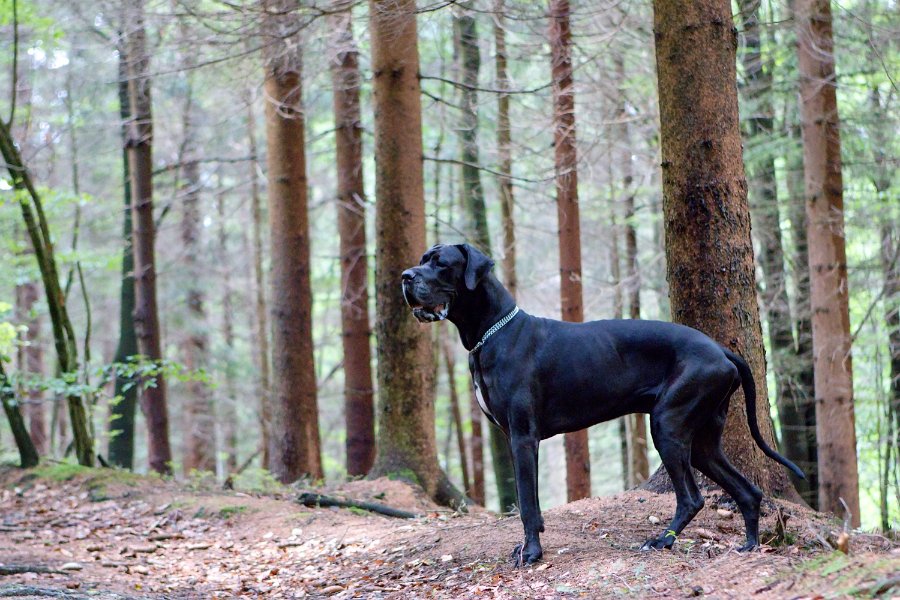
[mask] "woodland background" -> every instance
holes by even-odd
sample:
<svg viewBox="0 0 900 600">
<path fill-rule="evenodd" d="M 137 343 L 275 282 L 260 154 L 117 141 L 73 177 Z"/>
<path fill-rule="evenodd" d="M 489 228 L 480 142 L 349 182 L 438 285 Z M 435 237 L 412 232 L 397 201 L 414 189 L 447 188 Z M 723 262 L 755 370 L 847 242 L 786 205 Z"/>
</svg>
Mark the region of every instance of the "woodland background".
<svg viewBox="0 0 900 600">
<path fill-rule="evenodd" d="M 258 324 L 271 305 L 264 118 L 262 9 L 255 4 L 212 0 L 149 0 L 144 8 L 153 106 L 153 161 L 158 299 L 174 474 L 197 478 L 205 468 L 217 475 L 264 479 L 260 402 L 268 390 L 260 379 L 269 331 Z M 88 403 L 98 454 L 108 456 L 110 409 L 119 401 L 109 375 L 119 345 L 125 187 L 119 90 L 123 19 L 120 2 L 0 1 L 0 116 L 9 118 L 13 85 L 17 100 L 11 132 L 43 200 L 82 364 L 75 381 L 56 378 L 51 330 L 42 288 L 10 177 L 0 176 L 0 307 L 3 323 L 0 352 L 13 359 L 7 368 L 26 416 L 39 406 L 45 417 L 44 455 L 63 460 L 72 440 L 60 397 L 77 387 Z M 486 225 L 498 270 L 511 249 L 503 240 L 502 157 L 498 143 L 498 97 L 509 101 L 518 304 L 531 314 L 559 317 L 560 305 L 551 66 L 546 5 L 512 1 L 419 4 L 418 17 L 427 242 L 458 243 L 475 238 L 463 198 L 467 106 L 477 106 L 477 163 L 486 200 Z M 840 127 L 861 516 L 863 527 L 897 528 L 900 515 L 896 424 L 900 388 L 890 361 L 898 352 L 898 198 L 900 35 L 900 6 L 893 0 L 832 2 Z M 670 319 L 660 167 L 660 130 L 651 3 L 636 1 L 572 2 L 571 17 L 585 321 L 621 315 L 638 289 L 641 318 Z M 794 350 L 803 334 L 797 288 L 806 254 L 798 245 L 804 202 L 795 23 L 791 1 L 735 3 L 740 109 L 757 260 L 778 233 L 783 243 L 783 277 L 773 290 L 758 269 L 760 309 L 788 315 Z M 312 330 L 322 464 L 326 482 L 346 478 L 340 260 L 332 67 L 336 57 L 334 7 L 303 3 L 298 13 L 308 191 Z M 435 422 L 439 463 L 460 489 L 463 481 L 450 389 L 456 389 L 466 436 L 472 434 L 465 353 L 448 323 L 428 330 L 439 350 L 446 342 L 455 361 L 452 382 L 436 357 Z M 370 218 L 376 207 L 369 7 L 360 2 L 349 7 L 359 52 L 363 172 Z M 591 494 L 609 494 L 632 485 L 623 456 L 622 427 L 613 421 L 590 429 Z M 566 501 L 565 461 L 562 438 L 541 445 L 541 500 L 545 509 Z M 778 376 L 791 383 L 799 353 L 774 347 L 766 334 L 770 396 L 776 435 L 782 438 Z M 474 23 L 480 70 L 468 83 L 460 42 L 461 16 Z M 757 14 L 763 84 L 748 71 L 748 18 Z M 147 426 L 138 410 L 134 438 L 134 469 L 148 470 Z M 213 448 L 214 464 L 198 465 L 190 457 L 192 434 L 199 428 Z M 509 85 L 497 80 L 495 28 L 504 30 Z M 486 506 L 500 509 L 490 455 L 485 441 Z M 775 200 L 755 185 L 766 161 L 774 164 Z M 5 422 L 0 430 L 4 460 L 16 458 L 12 436 Z M 634 233 L 637 273 L 629 273 L 626 242 Z M 376 236 L 374 217 L 367 224 L 370 271 Z M 370 281 L 369 317 L 374 326 L 379 299 Z M 763 317 L 763 328 L 771 335 L 772 321 Z"/>
</svg>

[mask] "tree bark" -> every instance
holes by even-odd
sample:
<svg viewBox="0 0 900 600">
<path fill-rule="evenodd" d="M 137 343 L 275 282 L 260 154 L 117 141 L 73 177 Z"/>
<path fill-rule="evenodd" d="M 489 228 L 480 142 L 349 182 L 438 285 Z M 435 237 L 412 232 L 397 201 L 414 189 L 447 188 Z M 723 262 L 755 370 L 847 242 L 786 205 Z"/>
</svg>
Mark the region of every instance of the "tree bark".
<svg viewBox="0 0 900 600">
<path fill-rule="evenodd" d="M 127 128 L 131 116 L 129 100 L 127 58 L 125 44 L 120 42 L 118 46 L 119 55 L 118 64 L 119 79 L 117 83 L 121 128 L 124 201 L 122 239 L 122 259 L 119 322 L 119 340 L 113 361 L 121 365 L 139 354 L 137 338 L 133 318 L 135 307 L 134 259 L 132 249 L 132 204 L 131 181 L 127 148 L 128 133 Z M 131 470 L 134 466 L 135 415 L 138 402 L 139 387 L 133 379 L 124 375 L 116 368 L 114 388 L 114 397 L 118 400 L 110 405 L 108 454 L 110 463 Z"/>
<path fill-rule="evenodd" d="M 310 275 L 310 254 L 302 83 L 301 40 L 298 31 L 302 29 L 297 4 L 291 0 L 263 0 L 265 42 L 264 47 L 269 210 L 271 257 L 273 386 L 270 449 L 271 470 L 280 481 L 287 483 L 306 476 L 316 479 L 322 478 L 312 334 L 312 301 Z"/>
<path fill-rule="evenodd" d="M 478 143 L 478 98 L 475 89 L 478 85 L 480 65 L 480 55 L 476 20 L 470 12 L 471 3 L 462 3 L 453 20 L 463 85 L 461 89 L 461 120 L 458 127 L 461 153 L 461 184 L 462 203 L 466 216 L 466 230 L 468 238 L 487 255 L 491 254 L 490 235 L 487 222 L 487 210 L 478 165 L 480 161 Z M 515 477 L 509 445 L 505 435 L 495 424 L 489 423 L 487 427 L 500 509 L 504 511 L 516 503 Z"/>
<path fill-rule="evenodd" d="M 153 212 L 152 161 L 152 106 L 150 88 L 149 56 L 146 49 L 146 35 L 144 27 L 144 0 L 124 0 L 125 18 L 126 53 L 128 65 L 129 101 L 132 118 L 129 123 L 126 149 L 128 154 L 132 196 L 135 299 L 134 324 L 140 352 L 146 361 L 160 361 L 162 357 L 156 287 L 155 250 L 155 229 Z M 152 385 L 145 386 L 141 394 L 141 407 L 148 427 L 148 455 L 150 468 L 159 473 L 171 473 L 172 456 L 169 437 L 166 384 L 164 376 L 160 371 L 156 376 Z"/>
<path fill-rule="evenodd" d="M 208 369 L 210 363 L 209 350 L 209 325 L 205 307 L 205 297 L 202 284 L 205 267 L 200 262 L 199 258 L 207 253 L 203 250 L 200 201 L 201 184 L 199 163 L 200 153 L 195 132 L 198 113 L 193 96 L 193 74 L 196 61 L 190 48 L 190 32 L 182 22 L 179 26 L 182 49 L 180 60 L 184 85 L 182 115 L 182 142 L 180 152 L 181 174 L 178 193 L 182 201 L 181 240 L 183 248 L 182 271 L 186 276 L 185 291 L 187 312 L 182 349 L 184 364 L 188 370 Z M 185 410 L 182 421 L 185 428 L 185 452 L 182 463 L 186 474 L 192 471 L 216 471 L 215 411 L 211 390 L 207 383 L 192 377 L 186 383 Z"/>
<path fill-rule="evenodd" d="M 434 426 L 434 405 L 433 364 L 430 337 L 413 319 L 399 291 L 399 273 L 417 263 L 425 247 L 425 219 L 420 92 L 418 69 L 416 6 L 414 0 L 369 0 L 375 123 L 376 175 L 376 220 L 377 372 L 379 393 L 377 441 L 378 452 L 370 477 L 392 474 L 415 481 L 433 498 L 444 505 L 464 501 L 463 496 L 453 488 L 438 466 Z"/>
<path fill-rule="evenodd" d="M 568 0 L 550 0 L 548 37 L 551 51 L 556 189 L 559 231 L 560 286 L 562 320 L 573 322 L 583 322 L 581 266 L 581 251 L 577 173 L 576 125 L 571 53 L 570 9 Z M 587 430 L 564 434 L 567 480 L 567 498 L 569 502 L 590 496 L 590 459 Z"/>
<path fill-rule="evenodd" d="M 268 317 L 265 277 L 263 266 L 263 224 L 262 206 L 259 189 L 258 164 L 258 149 L 256 139 L 256 126 L 252 98 L 247 98 L 247 129 L 248 143 L 252 159 L 249 163 L 249 178 L 251 186 L 251 199 L 253 258 L 253 272 L 255 296 L 254 303 L 254 318 L 258 374 L 258 418 L 260 430 L 261 466 L 269 470 L 271 463 L 269 452 L 271 435 L 272 411 Z"/>
<path fill-rule="evenodd" d="M 773 445 L 773 433 L 766 390 L 765 359 L 757 297 L 746 182 L 743 170 L 736 83 L 736 32 L 732 24 L 731 4 L 725 0 L 698 0 L 689 4 L 672 0 L 656 0 L 653 7 L 660 106 L 664 218 L 666 231 L 666 259 L 673 321 L 699 329 L 749 362 L 757 386 L 756 415 L 764 440 Z M 784 469 L 769 461 L 752 440 L 747 423 L 746 406 L 741 391 L 733 395 L 721 445 L 732 464 L 767 493 L 796 495 Z M 650 489 L 664 489 L 670 484 L 662 468 L 647 482 Z"/>
<path fill-rule="evenodd" d="M 759 15 L 761 0 L 739 0 L 744 36 L 744 48 L 741 54 L 745 79 L 741 91 L 750 111 L 747 126 L 747 145 L 755 148 L 756 160 L 746 161 L 750 170 L 749 193 L 752 219 L 756 229 L 760 247 L 759 261 L 762 268 L 764 287 L 762 298 L 767 322 L 772 366 L 776 387 L 775 399 L 778 410 L 782 436 L 780 446 L 784 455 L 803 469 L 808 461 L 809 450 L 802 400 L 793 393 L 789 364 L 795 352 L 792 318 L 787 292 L 774 155 L 765 149 L 770 145 L 774 127 L 773 108 L 769 99 L 772 89 L 771 65 L 762 55 Z M 809 497 L 809 481 L 790 474 L 791 481 L 803 499 Z"/>
<path fill-rule="evenodd" d="M 815 377 L 820 509 L 840 515 L 844 515 L 843 499 L 852 515 L 851 524 L 859 527 L 860 519 L 848 296 L 848 285 L 844 231 L 839 118 L 837 109 L 830 2 L 826 0 L 797 0 L 796 5 L 800 83 L 800 104 L 806 190 L 807 230 L 811 284 L 813 347 L 815 362 Z"/>
<path fill-rule="evenodd" d="M 338 183 L 337 200 L 342 287 L 341 314 L 344 367 L 344 405 L 346 424 L 346 461 L 348 476 L 365 475 L 371 469 L 375 455 L 373 388 L 372 381 L 369 313 L 367 245 L 366 240 L 366 199 L 364 189 L 362 157 L 362 129 L 360 103 L 360 76 L 358 51 L 353 36 L 350 0 L 335 0 L 332 21 L 334 58 L 330 61 L 333 86 L 333 107 L 336 131 L 336 155 Z"/>
</svg>

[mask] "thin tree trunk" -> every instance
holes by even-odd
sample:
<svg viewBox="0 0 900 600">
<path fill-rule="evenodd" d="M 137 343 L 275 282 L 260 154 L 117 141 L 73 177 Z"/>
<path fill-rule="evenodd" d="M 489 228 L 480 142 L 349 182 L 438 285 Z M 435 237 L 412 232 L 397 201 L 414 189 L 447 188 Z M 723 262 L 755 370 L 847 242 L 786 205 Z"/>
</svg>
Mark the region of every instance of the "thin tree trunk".
<svg viewBox="0 0 900 600">
<path fill-rule="evenodd" d="M 461 91 L 461 120 L 458 128 L 461 148 L 462 202 L 467 219 L 467 237 L 486 254 L 491 255 L 490 236 L 487 221 L 487 210 L 478 165 L 480 161 L 478 143 L 478 98 L 475 89 L 478 85 L 481 59 L 478 44 L 477 22 L 470 12 L 471 3 L 462 3 L 454 17 L 454 27 L 463 84 Z M 506 510 L 516 503 L 515 477 L 509 445 L 505 435 L 495 424 L 488 423 L 489 441 L 500 510 Z"/>
<path fill-rule="evenodd" d="M 844 236 L 840 133 L 836 94 L 830 0 L 798 0 L 796 4 L 800 82 L 800 102 L 806 188 L 807 230 L 811 279 L 812 319 L 816 401 L 820 509 L 840 515 L 844 514 L 843 499 L 852 515 L 851 523 L 858 527 L 860 519 L 853 390 L 846 254 Z"/>
<path fill-rule="evenodd" d="M 218 253 L 220 264 L 225 266 L 222 270 L 222 331 L 226 352 L 224 369 L 225 385 L 225 395 L 217 415 L 217 419 L 220 425 L 222 451 L 225 455 L 225 472 L 230 475 L 234 473 L 238 466 L 237 453 L 237 437 L 240 426 L 235 389 L 235 341 L 233 312 L 234 308 L 231 270 L 228 264 L 228 235 L 226 225 L 226 196 L 220 170 L 217 174 L 217 189 L 216 200 L 218 223 Z"/>
<path fill-rule="evenodd" d="M 186 277 L 185 286 L 186 304 L 188 312 L 182 349 L 184 364 L 188 370 L 209 369 L 209 325 L 206 312 L 203 279 L 204 266 L 198 259 L 205 254 L 202 241 L 200 194 L 202 186 L 199 165 L 200 153 L 196 137 L 196 124 L 198 110 L 194 103 L 193 92 L 193 69 L 196 62 L 190 49 L 190 32 L 182 22 L 180 38 L 184 48 L 180 59 L 184 86 L 180 186 L 177 192 L 182 201 L 181 239 L 183 248 L 182 271 Z M 182 422 L 185 429 L 185 452 L 182 463 L 186 474 L 192 471 L 216 471 L 215 411 L 212 393 L 207 383 L 192 377 L 185 385 L 187 394 Z"/>
<path fill-rule="evenodd" d="M 313 360 L 310 254 L 302 83 L 301 42 L 298 31 L 302 29 L 297 4 L 291 0 L 262 0 L 266 44 L 264 48 L 269 210 L 271 257 L 273 383 L 270 452 L 271 470 L 280 481 L 287 483 L 304 476 L 319 479 L 323 477 L 320 452 L 315 369 Z"/>
<path fill-rule="evenodd" d="M 457 391 L 455 375 L 455 362 L 452 349 L 446 339 L 442 339 L 441 343 L 448 380 L 451 411 L 456 431 L 456 438 L 460 461 L 463 483 L 463 487 L 467 494 L 471 497 L 471 483 L 469 475 L 468 462 L 465 440 L 463 431 L 459 397 Z"/>
<path fill-rule="evenodd" d="M 805 451 L 801 461 L 794 461 L 807 475 L 807 484 L 799 490 L 804 500 L 813 508 L 818 508 L 818 452 L 816 438 L 816 419 L 810 288 L 803 160 L 799 127 L 791 126 L 790 135 L 796 139 L 796 151 L 790 154 L 787 171 L 787 187 L 789 195 L 789 215 L 794 244 L 793 251 L 794 277 L 796 345 L 790 366 L 792 394 L 803 428 L 797 441 Z"/>
<path fill-rule="evenodd" d="M 249 163 L 249 176 L 251 188 L 251 199 L 253 258 L 253 271 L 255 295 L 254 308 L 257 349 L 258 387 L 258 417 L 260 428 L 261 466 L 267 469 L 272 467 L 269 453 L 272 421 L 270 363 L 268 317 L 265 277 L 263 266 L 263 223 L 262 206 L 259 189 L 258 164 L 258 149 L 256 139 L 256 123 L 253 108 L 252 97 L 247 98 L 247 129 L 248 143 L 252 159 Z"/>
<path fill-rule="evenodd" d="M 739 5 L 743 22 L 744 48 L 741 57 L 744 68 L 745 82 L 741 90 L 751 112 L 747 129 L 748 145 L 756 147 L 757 160 L 747 161 L 750 170 L 749 193 L 752 219 L 760 244 L 759 262 L 762 268 L 764 283 L 762 298 L 768 326 L 771 361 L 776 387 L 775 401 L 778 408 L 781 428 L 781 449 L 786 457 L 800 466 L 808 459 L 806 429 L 802 404 L 797 403 L 790 382 L 791 376 L 788 365 L 795 351 L 791 313 L 787 292 L 774 155 L 765 149 L 770 144 L 774 128 L 773 108 L 769 99 L 772 89 L 771 65 L 763 59 L 759 24 L 760 0 L 740 0 Z M 808 497 L 809 480 L 790 474 L 792 482 L 803 498 Z"/>
<path fill-rule="evenodd" d="M 20 337 L 20 345 L 18 349 L 18 368 L 20 373 L 28 379 L 43 376 L 43 352 L 40 339 L 40 320 L 36 310 L 38 295 L 37 285 L 32 280 L 16 286 L 16 321 L 25 328 Z M 29 385 L 25 389 L 19 382 L 25 401 L 24 416 L 28 422 L 28 430 L 33 444 L 38 455 L 46 455 L 48 448 L 46 420 L 43 394 L 37 385 Z"/>
<path fill-rule="evenodd" d="M 77 348 L 73 328 L 68 316 L 64 295 L 59 282 L 59 277 L 53 249 L 52 240 L 40 197 L 12 137 L 8 124 L 0 120 L 0 152 L 5 162 L 14 188 L 23 195 L 19 205 L 41 274 L 50 317 L 58 361 L 57 365 L 59 373 L 75 377 L 78 370 Z M 82 398 L 73 391 L 68 391 L 66 399 L 73 431 L 75 448 L 79 463 L 90 467 L 94 461 L 93 440 L 89 430 L 87 413 Z"/>
<path fill-rule="evenodd" d="M 20 457 L 20 468 L 28 468 L 37 466 L 39 459 L 38 453 L 26 427 L 16 399 L 15 390 L 9 381 L 3 367 L 2 360 L 0 360 L 0 400 L 9 423 Z"/>
<path fill-rule="evenodd" d="M 583 322 L 581 266 L 581 251 L 577 173 L 576 126 L 571 52 L 570 8 L 568 0 L 550 0 L 548 37 L 551 50 L 552 82 L 554 110 L 554 137 L 556 188 L 559 230 L 560 285 L 562 320 L 572 322 Z M 564 434 L 567 480 L 567 498 L 569 502 L 590 496 L 590 459 L 587 430 Z"/>
<path fill-rule="evenodd" d="M 352 476 L 365 475 L 371 468 L 375 458 L 374 415 L 370 337 L 366 227 L 366 217 L 362 157 L 362 129 L 360 105 L 360 76 L 358 52 L 353 36 L 350 0 L 335 0 L 332 20 L 334 57 L 331 62 L 333 89 L 333 106 L 336 130 L 336 153 L 338 177 L 337 203 L 342 281 L 341 315 L 345 381 L 344 390 L 346 429 L 346 461 L 348 474 Z"/>
<path fill-rule="evenodd" d="M 119 321 L 119 341 L 113 361 L 122 365 L 139 353 L 138 345 L 133 316 L 135 309 L 134 259 L 132 249 L 132 205 L 131 182 L 127 148 L 128 133 L 127 126 L 130 116 L 126 47 L 122 42 L 118 46 L 119 55 L 118 66 L 119 70 L 118 93 L 121 128 L 124 199 L 122 238 L 122 260 Z M 131 377 L 126 377 L 117 367 L 115 376 L 114 396 L 117 400 L 110 407 L 109 429 L 110 437 L 108 451 L 110 463 L 128 469 L 134 469 L 135 414 L 138 402 L 139 387 Z"/>
<path fill-rule="evenodd" d="M 616 69 L 619 82 L 620 122 L 618 127 L 619 155 L 615 162 L 621 165 L 624 213 L 625 261 L 626 265 L 625 294 L 630 319 L 641 319 L 640 300 L 641 278 L 638 261 L 637 232 L 635 224 L 635 198 L 633 186 L 633 169 L 631 133 L 629 123 L 628 103 L 623 86 L 625 81 L 624 63 L 619 55 L 616 60 Z M 625 416 L 628 452 L 628 489 L 644 483 L 650 477 L 647 444 L 646 418 L 642 412 Z"/>
<path fill-rule="evenodd" d="M 125 0 L 125 30 L 131 119 L 126 144 L 131 178 L 135 297 L 134 323 L 140 354 L 148 361 L 160 361 L 162 357 L 156 287 L 154 214 L 153 216 L 152 105 L 150 92 L 149 57 L 146 48 L 146 35 L 144 27 L 144 0 Z M 148 456 L 150 468 L 159 473 L 171 473 L 172 456 L 169 437 L 166 384 L 163 374 L 158 372 L 152 386 L 144 386 L 141 395 L 141 407 L 148 427 Z"/>
<path fill-rule="evenodd" d="M 510 95 L 501 91 L 497 96 L 498 108 L 497 129 L 498 167 L 499 172 L 498 183 L 500 191 L 503 237 L 502 258 L 502 269 L 506 286 L 514 299 L 517 295 L 518 281 L 516 267 L 516 241 L 514 211 L 514 200 L 512 176 L 512 151 L 510 114 Z M 505 23 L 505 0 L 494 0 L 494 12 L 495 68 L 496 87 L 500 90 L 509 90 L 510 84 L 507 69 L 507 59 Z"/>
<path fill-rule="evenodd" d="M 375 122 L 376 176 L 376 266 L 378 377 L 379 396 L 377 440 L 378 453 L 370 477 L 392 474 L 404 476 L 417 482 L 429 496 L 444 504 L 464 502 L 464 498 L 451 484 L 438 465 L 434 426 L 434 407 L 433 364 L 430 337 L 413 319 L 398 289 L 398 273 L 418 262 L 425 245 L 425 219 L 420 92 L 418 73 L 416 6 L 414 0 L 369 0 Z"/>
<path fill-rule="evenodd" d="M 774 442 L 766 386 L 764 349 L 756 295 L 755 271 L 746 183 L 743 170 L 736 83 L 736 33 L 732 24 L 731 4 L 726 0 L 698 0 L 688 3 L 671 0 L 655 0 L 654 12 L 661 129 L 662 166 L 667 268 L 673 320 L 701 330 L 748 362 L 757 385 L 756 416 L 762 435 L 771 446 Z M 785 470 L 776 465 L 761 452 L 750 435 L 742 392 L 733 395 L 721 444 L 727 456 L 742 473 L 768 493 L 796 495 Z M 648 482 L 649 489 L 664 489 L 671 486 L 662 468 Z"/>
</svg>

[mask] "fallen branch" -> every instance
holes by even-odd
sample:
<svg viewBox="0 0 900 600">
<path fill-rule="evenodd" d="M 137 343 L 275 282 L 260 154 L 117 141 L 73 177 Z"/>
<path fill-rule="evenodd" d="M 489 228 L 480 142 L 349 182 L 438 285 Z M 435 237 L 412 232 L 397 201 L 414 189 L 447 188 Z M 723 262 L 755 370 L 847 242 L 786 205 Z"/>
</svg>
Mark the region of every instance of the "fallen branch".
<svg viewBox="0 0 900 600">
<path fill-rule="evenodd" d="M 299 495 L 296 502 L 309 507 L 326 507 L 355 508 L 377 513 L 390 517 L 396 518 L 411 519 L 420 516 L 414 513 L 390 507 L 382 504 L 370 502 L 350 500 L 346 500 L 314 493 L 306 492 Z"/>
<path fill-rule="evenodd" d="M 29 573 L 56 574 L 64 574 L 64 571 L 59 570 L 44 566 L 36 565 L 0 565 L 0 576 L 16 575 L 20 574 Z"/>
<path fill-rule="evenodd" d="M 7 586 L 0 586 L 0 597 L 44 597 L 61 598 L 65 600 L 88 600 L 97 597 L 96 592 L 92 592 L 90 595 L 81 593 L 75 593 L 53 588 L 42 588 L 16 584 Z M 101 596 L 110 600 L 131 600 L 135 597 L 128 596 L 106 591 L 104 591 Z"/>
</svg>

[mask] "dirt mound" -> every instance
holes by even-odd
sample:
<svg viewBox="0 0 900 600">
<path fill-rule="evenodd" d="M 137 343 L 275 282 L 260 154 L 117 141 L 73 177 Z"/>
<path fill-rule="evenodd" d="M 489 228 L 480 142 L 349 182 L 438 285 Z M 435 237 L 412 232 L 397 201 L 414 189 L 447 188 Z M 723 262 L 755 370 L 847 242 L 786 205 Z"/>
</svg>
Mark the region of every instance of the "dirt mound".
<svg viewBox="0 0 900 600">
<path fill-rule="evenodd" d="M 326 487 L 318 491 L 325 494 L 349 499 L 379 503 L 395 508 L 419 514 L 427 514 L 445 509 L 432 502 L 421 489 L 406 482 L 383 477 L 373 480 L 361 479 Z"/>
</svg>

